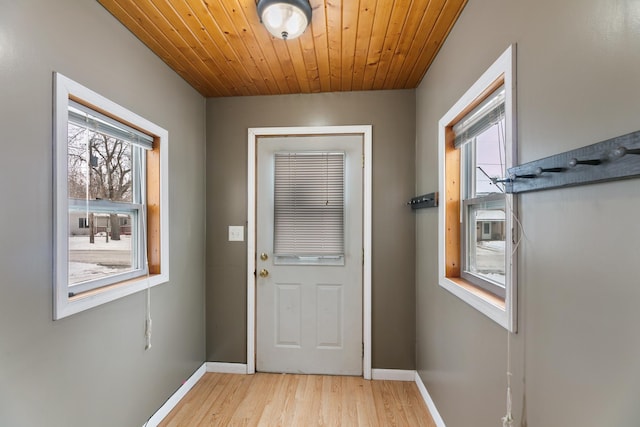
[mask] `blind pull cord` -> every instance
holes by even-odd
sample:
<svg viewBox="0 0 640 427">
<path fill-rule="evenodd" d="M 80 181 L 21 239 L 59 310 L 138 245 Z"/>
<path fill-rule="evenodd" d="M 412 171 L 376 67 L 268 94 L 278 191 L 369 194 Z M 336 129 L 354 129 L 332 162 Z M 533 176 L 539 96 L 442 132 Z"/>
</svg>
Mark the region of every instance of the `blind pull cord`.
<svg viewBox="0 0 640 427">
<path fill-rule="evenodd" d="M 145 203 L 142 203 L 142 222 L 142 245 L 144 265 L 146 266 L 146 286 L 145 331 L 145 350 L 150 350 L 152 346 L 151 342 L 152 334 L 151 300 L 150 269 L 150 264 L 148 256 L 147 233 L 147 221 L 146 223 L 147 208 Z M 142 179 L 140 175 L 142 172 L 142 160 L 143 152 L 140 155 L 136 156 L 138 179 L 140 183 Z M 146 193 L 143 187 L 141 189 L 138 202 L 142 202 L 146 197 Z"/>
<path fill-rule="evenodd" d="M 512 414 L 512 403 L 511 380 L 512 375 L 511 370 L 511 350 L 510 346 L 511 342 L 511 333 L 507 330 L 507 378 L 506 401 L 506 415 L 502 419 L 503 427 L 513 427 L 514 420 Z"/>
</svg>

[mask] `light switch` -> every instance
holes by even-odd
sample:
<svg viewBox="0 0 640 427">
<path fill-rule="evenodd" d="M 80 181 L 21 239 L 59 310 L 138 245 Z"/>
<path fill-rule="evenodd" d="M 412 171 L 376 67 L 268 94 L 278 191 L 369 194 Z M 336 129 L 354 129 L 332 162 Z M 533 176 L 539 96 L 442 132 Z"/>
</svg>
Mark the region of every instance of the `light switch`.
<svg viewBox="0 0 640 427">
<path fill-rule="evenodd" d="M 244 241 L 244 226 L 229 226 L 229 235 L 228 240 L 231 241 Z"/>
</svg>

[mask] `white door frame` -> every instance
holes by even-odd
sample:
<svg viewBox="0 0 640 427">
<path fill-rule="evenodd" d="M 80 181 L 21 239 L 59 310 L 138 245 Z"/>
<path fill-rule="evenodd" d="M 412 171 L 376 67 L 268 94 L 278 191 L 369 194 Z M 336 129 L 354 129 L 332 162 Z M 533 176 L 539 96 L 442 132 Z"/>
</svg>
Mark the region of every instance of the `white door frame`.
<svg viewBox="0 0 640 427">
<path fill-rule="evenodd" d="M 247 374 L 255 374 L 255 338 L 256 298 L 255 294 L 256 280 L 256 197 L 257 139 L 262 136 L 295 135 L 315 135 L 354 134 L 363 135 L 364 148 L 363 193 L 363 247 L 364 251 L 363 282 L 363 375 L 365 379 L 371 379 L 371 302 L 372 206 L 372 125 L 357 125 L 353 126 L 278 127 L 254 128 L 248 128 L 248 169 L 247 218 Z"/>
</svg>

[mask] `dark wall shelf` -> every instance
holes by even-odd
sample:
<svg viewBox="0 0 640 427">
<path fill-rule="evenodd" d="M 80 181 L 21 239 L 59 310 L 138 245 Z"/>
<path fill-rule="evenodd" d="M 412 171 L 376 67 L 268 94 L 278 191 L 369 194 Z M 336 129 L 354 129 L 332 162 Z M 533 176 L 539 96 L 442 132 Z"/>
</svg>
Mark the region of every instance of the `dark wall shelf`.
<svg viewBox="0 0 640 427">
<path fill-rule="evenodd" d="M 582 185 L 631 178 L 640 176 L 640 130 L 632 133 L 603 141 L 577 149 L 565 152 L 516 166 L 508 170 L 508 178 L 504 181 L 507 193 L 519 193 L 563 187 Z"/>
<path fill-rule="evenodd" d="M 435 192 L 423 195 L 412 198 L 407 204 L 411 206 L 412 209 L 418 209 L 436 207 L 438 206 L 438 192 Z"/>
</svg>

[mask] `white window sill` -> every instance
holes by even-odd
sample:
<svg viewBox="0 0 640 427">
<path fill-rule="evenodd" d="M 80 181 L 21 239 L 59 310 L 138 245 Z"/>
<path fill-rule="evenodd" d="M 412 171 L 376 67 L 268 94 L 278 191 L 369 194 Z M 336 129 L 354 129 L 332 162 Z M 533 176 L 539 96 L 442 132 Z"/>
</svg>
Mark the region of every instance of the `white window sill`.
<svg viewBox="0 0 640 427">
<path fill-rule="evenodd" d="M 168 274 L 154 274 L 156 275 L 144 276 L 118 283 L 94 290 L 81 293 L 72 297 L 68 297 L 68 295 L 58 295 L 59 298 L 55 307 L 54 319 L 60 319 L 80 312 L 115 300 L 164 283 L 169 281 Z"/>
<path fill-rule="evenodd" d="M 503 327 L 513 332 L 513 328 L 511 324 L 505 302 L 499 298 L 471 284 L 463 279 L 458 278 L 452 279 L 453 278 L 440 277 L 439 285 L 459 298 Z"/>
</svg>

